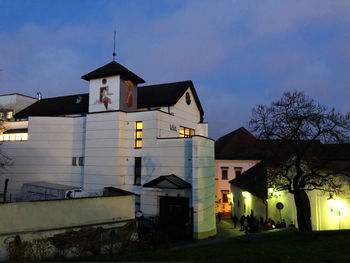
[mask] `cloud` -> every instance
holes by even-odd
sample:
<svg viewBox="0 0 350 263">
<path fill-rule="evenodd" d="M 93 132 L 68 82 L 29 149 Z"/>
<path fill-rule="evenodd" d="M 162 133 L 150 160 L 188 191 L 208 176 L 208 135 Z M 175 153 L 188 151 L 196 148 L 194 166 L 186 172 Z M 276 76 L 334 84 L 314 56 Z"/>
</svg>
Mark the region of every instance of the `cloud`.
<svg viewBox="0 0 350 263">
<path fill-rule="evenodd" d="M 195 83 L 206 114 L 211 136 L 215 138 L 232 129 L 245 125 L 249 118 L 251 108 L 259 103 L 268 104 L 289 89 L 303 90 L 325 104 L 335 106 L 344 111 L 350 111 L 347 99 L 350 94 L 350 77 L 348 73 L 350 66 L 350 1 L 315 0 L 303 1 L 246 0 L 224 1 L 184 1 L 179 4 L 171 2 L 150 5 L 137 3 L 124 4 L 106 1 L 104 5 L 99 4 L 95 13 L 93 1 L 87 7 L 79 6 L 81 13 L 89 11 L 84 19 L 75 18 L 74 23 L 70 23 L 69 17 L 54 17 L 45 24 L 25 21 L 17 30 L 0 32 L 0 70 L 0 84 L 2 92 L 19 92 L 34 96 L 39 89 L 46 97 L 86 92 L 88 83 L 80 80 L 80 76 L 106 63 L 111 61 L 113 29 L 117 28 L 117 60 L 146 80 L 148 84 L 192 79 Z"/>
</svg>

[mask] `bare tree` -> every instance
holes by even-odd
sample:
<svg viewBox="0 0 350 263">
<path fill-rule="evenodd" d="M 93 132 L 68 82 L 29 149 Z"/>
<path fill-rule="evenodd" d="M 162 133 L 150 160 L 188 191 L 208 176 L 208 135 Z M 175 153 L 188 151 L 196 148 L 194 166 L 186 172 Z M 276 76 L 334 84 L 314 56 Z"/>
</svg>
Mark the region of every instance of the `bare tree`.
<svg viewBox="0 0 350 263">
<path fill-rule="evenodd" d="M 349 175 L 346 168 L 349 163 L 339 162 L 339 155 L 348 154 L 344 147 L 348 147 L 348 152 L 350 144 L 346 144 L 350 138 L 350 114 L 345 115 L 321 105 L 301 92 L 285 92 L 280 100 L 274 102 L 269 106 L 259 105 L 253 109 L 251 119 L 249 123 L 250 130 L 261 140 L 268 172 L 268 183 L 270 187 L 274 187 L 279 190 L 285 190 L 294 195 L 294 199 L 297 210 L 298 225 L 300 230 L 311 230 L 311 209 L 307 191 L 317 190 L 333 192 L 337 192 L 341 187 L 340 177 Z"/>
</svg>

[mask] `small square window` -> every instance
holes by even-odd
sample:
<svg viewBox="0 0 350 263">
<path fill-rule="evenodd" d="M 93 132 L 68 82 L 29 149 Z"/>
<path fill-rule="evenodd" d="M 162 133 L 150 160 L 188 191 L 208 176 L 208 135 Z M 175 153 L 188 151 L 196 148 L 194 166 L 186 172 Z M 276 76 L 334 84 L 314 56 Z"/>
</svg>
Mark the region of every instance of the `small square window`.
<svg viewBox="0 0 350 263">
<path fill-rule="evenodd" d="M 13 111 L 8 111 L 7 114 L 7 119 L 12 119 L 13 117 Z"/>
<path fill-rule="evenodd" d="M 227 167 L 223 167 L 221 168 L 222 180 L 228 180 L 228 168 Z"/>
<path fill-rule="evenodd" d="M 235 174 L 235 178 L 239 177 L 242 173 L 243 168 L 241 167 L 234 167 Z"/>
<path fill-rule="evenodd" d="M 79 166 L 84 166 L 84 157 L 79 157 Z"/>
</svg>

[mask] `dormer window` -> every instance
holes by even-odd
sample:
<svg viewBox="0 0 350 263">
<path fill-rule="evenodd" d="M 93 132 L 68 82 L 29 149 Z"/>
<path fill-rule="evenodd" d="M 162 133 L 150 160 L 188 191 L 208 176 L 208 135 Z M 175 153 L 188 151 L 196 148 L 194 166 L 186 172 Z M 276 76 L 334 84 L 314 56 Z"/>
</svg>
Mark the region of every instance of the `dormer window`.
<svg viewBox="0 0 350 263">
<path fill-rule="evenodd" d="M 13 111 L 8 111 L 7 114 L 7 119 L 9 120 L 13 118 Z"/>
</svg>

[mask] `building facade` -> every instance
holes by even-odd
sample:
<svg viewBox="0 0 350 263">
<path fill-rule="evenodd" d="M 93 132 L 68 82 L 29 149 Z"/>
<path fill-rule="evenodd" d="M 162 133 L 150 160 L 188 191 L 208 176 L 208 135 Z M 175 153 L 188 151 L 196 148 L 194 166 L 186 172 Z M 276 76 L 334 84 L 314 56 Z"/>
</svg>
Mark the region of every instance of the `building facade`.
<svg viewBox="0 0 350 263">
<path fill-rule="evenodd" d="M 0 179 L 3 186 L 5 178 L 11 179 L 7 190 L 17 194 L 22 184 L 26 182 L 42 181 L 79 186 L 93 196 L 101 196 L 105 187 L 115 187 L 136 194 L 136 210 L 140 210 L 146 216 L 159 216 L 163 218 L 179 218 L 185 223 L 192 220 L 194 236 L 198 238 L 204 238 L 215 234 L 214 177 L 214 141 L 208 138 L 208 124 L 203 122 L 203 110 L 192 82 L 188 81 L 148 86 L 137 86 L 145 81 L 121 65 L 114 61 L 83 76 L 82 79 L 89 81 L 89 93 L 40 100 L 16 114 L 18 128 L 27 129 L 27 140 L 15 141 L 3 139 L 2 150 L 12 159 L 13 165 L 6 169 Z M 7 123 L 7 130 L 13 129 L 13 123 Z"/>
<path fill-rule="evenodd" d="M 243 127 L 242 127 L 218 139 L 215 143 L 215 193 L 216 213 L 220 212 L 226 214 L 231 214 L 233 207 L 234 201 L 231 194 L 231 186 L 230 181 L 238 177 L 247 170 L 249 169 L 260 161 L 257 155 L 253 153 L 252 149 L 254 146 L 255 138 Z"/>
<path fill-rule="evenodd" d="M 227 163 L 234 164 L 239 164 L 243 167 L 248 167 L 245 171 L 229 181 L 230 185 L 231 215 L 235 215 L 239 218 L 243 215 L 247 216 L 252 214 L 260 220 L 260 216 L 264 220 L 270 218 L 277 223 L 283 220 L 289 225 L 292 221 L 297 227 L 297 212 L 294 200 L 294 196 L 286 191 L 278 191 L 272 187 L 268 179 L 268 174 L 270 167 L 264 160 L 270 149 L 277 146 L 284 147 L 279 143 L 275 145 L 271 142 L 261 141 L 257 139 L 244 128 L 240 128 L 220 138 L 216 143 L 216 172 L 219 173 L 222 168 L 223 158 Z M 350 185 L 349 180 L 345 177 L 339 177 L 342 186 L 337 195 L 318 190 L 306 191 L 310 201 L 311 215 L 312 230 L 325 230 L 350 229 L 350 199 L 349 195 L 350 191 Z M 350 144 L 323 144 L 317 141 L 317 152 L 320 152 L 330 159 L 324 160 L 327 164 L 328 174 L 331 168 L 337 171 L 342 167 L 348 172 L 350 165 Z M 216 184 L 216 193 L 218 189 L 219 184 Z M 231 166 L 226 165 L 230 171 Z"/>
</svg>

